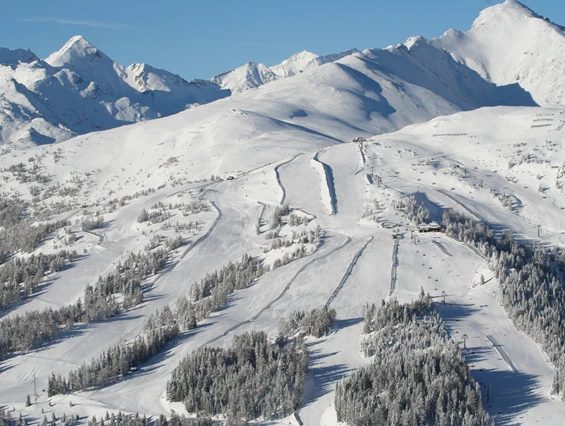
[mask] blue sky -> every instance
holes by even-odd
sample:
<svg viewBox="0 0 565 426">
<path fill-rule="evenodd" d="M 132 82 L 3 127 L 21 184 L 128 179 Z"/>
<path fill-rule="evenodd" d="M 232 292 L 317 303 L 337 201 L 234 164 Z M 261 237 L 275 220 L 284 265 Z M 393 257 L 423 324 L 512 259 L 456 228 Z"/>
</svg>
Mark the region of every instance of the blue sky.
<svg viewBox="0 0 565 426">
<path fill-rule="evenodd" d="M 80 34 L 117 62 L 127 65 L 134 62 L 143 62 L 177 73 L 186 79 L 207 78 L 251 61 L 273 65 L 301 50 L 308 50 L 318 54 L 334 53 L 356 47 L 360 49 L 386 46 L 403 42 L 411 36 L 437 37 L 450 28 L 467 30 L 481 10 L 502 1 L 496 0 L 245 0 L 160 0 L 19 0 L 15 1 L 3 0 L 1 8 L 0 46 L 11 48 L 26 48 L 43 57 L 60 48 L 71 36 Z M 565 24 L 565 0 L 523 0 L 524 4 L 556 23 Z"/>
</svg>

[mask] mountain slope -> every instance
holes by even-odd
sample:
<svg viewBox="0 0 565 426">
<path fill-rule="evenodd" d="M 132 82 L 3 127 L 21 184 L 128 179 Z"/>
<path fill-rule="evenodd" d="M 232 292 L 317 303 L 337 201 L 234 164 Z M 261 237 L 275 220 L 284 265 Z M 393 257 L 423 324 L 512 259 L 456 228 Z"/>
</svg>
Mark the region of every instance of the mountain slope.
<svg viewBox="0 0 565 426">
<path fill-rule="evenodd" d="M 233 93 L 240 93 L 247 90 L 256 88 L 272 81 L 282 78 L 290 77 L 298 74 L 306 70 L 311 69 L 329 62 L 334 62 L 348 55 L 358 52 L 357 48 L 339 53 L 320 56 L 307 51 L 303 51 L 296 54 L 276 65 L 268 67 L 261 63 L 250 62 L 232 70 L 218 75 L 210 80 L 224 89 L 230 90 Z"/>
<path fill-rule="evenodd" d="M 21 50 L 11 51 L 7 49 L 0 50 L 0 102 L 3 107 L 0 113 L 0 142 L 9 142 L 38 144 L 63 140 L 78 134 L 117 127 L 121 125 L 174 114 L 196 104 L 206 103 L 230 95 L 229 91 L 223 91 L 215 84 L 205 81 L 187 82 L 178 76 L 143 64 L 135 64 L 125 67 L 116 63 L 82 37 L 78 36 L 72 38 L 58 51 L 43 60 L 38 59 L 33 53 Z"/>
<path fill-rule="evenodd" d="M 281 63 L 271 67 L 270 68 L 277 76 L 282 77 L 286 77 L 290 76 L 295 75 L 301 72 L 307 67 L 309 63 L 318 58 L 318 55 L 307 51 L 302 51 L 281 62 Z"/>
<path fill-rule="evenodd" d="M 335 62 L 325 64 L 291 77 L 278 79 L 260 87 L 161 119 L 78 137 L 42 152 L 64 151 L 65 161 L 44 164 L 55 181 L 65 182 L 70 176 L 96 170 L 96 179 L 103 183 L 87 193 L 91 201 L 110 196 L 110 189 L 124 196 L 140 185 L 156 187 L 169 182 L 208 178 L 211 174 L 225 176 L 241 172 L 303 152 L 349 141 L 356 137 L 392 132 L 412 123 L 424 122 L 438 116 L 493 105 L 533 105 L 532 98 L 517 85 L 499 87 L 482 79 L 477 73 L 453 60 L 449 54 L 419 37 L 402 45 L 384 50 L 375 49 L 348 55 Z M 120 185 L 116 187 L 112 182 L 119 177 Z"/>
<path fill-rule="evenodd" d="M 503 3 L 485 9 L 474 22 L 471 29 L 465 33 L 451 29 L 438 39 L 434 40 L 434 44 L 449 51 L 456 60 L 475 70 L 486 79 L 500 85 L 516 83 L 532 94 L 533 99 L 539 104 L 546 106 L 565 104 L 565 83 L 562 77 L 565 66 L 565 29 L 540 16 L 515 0 L 507 0 Z"/>
<path fill-rule="evenodd" d="M 278 76 L 263 64 L 259 63 L 250 62 L 235 69 L 218 75 L 212 78 L 211 82 L 218 85 L 223 89 L 229 90 L 233 93 L 239 93 L 250 89 L 255 88 L 274 80 L 278 78 Z"/>
</svg>

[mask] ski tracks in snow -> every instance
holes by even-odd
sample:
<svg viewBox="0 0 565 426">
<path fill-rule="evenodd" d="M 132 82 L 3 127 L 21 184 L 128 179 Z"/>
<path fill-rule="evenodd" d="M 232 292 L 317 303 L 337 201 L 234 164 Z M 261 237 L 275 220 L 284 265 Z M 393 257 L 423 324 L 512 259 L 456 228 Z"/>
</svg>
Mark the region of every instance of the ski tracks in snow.
<svg viewBox="0 0 565 426">
<path fill-rule="evenodd" d="M 280 203 L 282 205 L 284 204 L 286 197 L 286 190 L 283 184 L 282 183 L 280 176 L 279 168 L 293 161 L 298 157 L 302 155 L 303 155 L 303 153 L 299 153 L 290 159 L 286 161 L 284 161 L 278 164 L 274 169 L 275 175 L 276 175 L 276 179 L 281 189 L 283 194 Z"/>
<path fill-rule="evenodd" d="M 374 237 L 372 235 L 363 245 L 359 250 L 354 256 L 347 269 L 335 290 L 332 293 L 324 305 L 329 306 L 337 296 L 350 276 L 352 271 L 358 260 L 369 243 L 373 241 Z"/>
<path fill-rule="evenodd" d="M 347 246 L 351 242 L 351 238 L 347 237 L 343 243 L 323 255 L 311 260 L 311 261 L 302 266 L 292 277 L 278 296 L 266 305 L 257 313 L 249 319 L 238 323 L 225 330 L 222 334 L 216 336 L 204 343 L 203 346 L 207 346 L 213 343 L 244 325 L 256 320 L 266 311 L 269 309 L 284 296 L 298 277 L 308 268 L 315 263 L 320 261 L 328 257 Z M 363 248 L 366 247 L 367 242 Z"/>
</svg>

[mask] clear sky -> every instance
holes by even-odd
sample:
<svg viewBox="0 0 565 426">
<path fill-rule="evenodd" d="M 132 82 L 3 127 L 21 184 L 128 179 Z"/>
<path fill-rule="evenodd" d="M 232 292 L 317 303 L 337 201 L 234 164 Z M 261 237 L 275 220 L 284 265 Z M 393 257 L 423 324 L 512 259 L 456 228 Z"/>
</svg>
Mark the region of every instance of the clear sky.
<svg viewBox="0 0 565 426">
<path fill-rule="evenodd" d="M 171 71 L 189 80 L 195 78 L 208 78 L 251 61 L 271 66 L 302 50 L 308 50 L 318 54 L 334 53 L 353 48 L 383 48 L 389 45 L 401 43 L 411 36 L 437 37 L 450 28 L 466 31 L 481 10 L 502 0 L 173 0 L 0 0 L 1 21 L 0 30 L 0 46 L 10 48 L 26 48 L 43 57 L 58 49 L 72 36 L 80 34 L 117 62 L 126 65 L 136 62 L 142 62 Z M 565 0 L 525 0 L 521 2 L 556 23 L 565 25 Z"/>
</svg>

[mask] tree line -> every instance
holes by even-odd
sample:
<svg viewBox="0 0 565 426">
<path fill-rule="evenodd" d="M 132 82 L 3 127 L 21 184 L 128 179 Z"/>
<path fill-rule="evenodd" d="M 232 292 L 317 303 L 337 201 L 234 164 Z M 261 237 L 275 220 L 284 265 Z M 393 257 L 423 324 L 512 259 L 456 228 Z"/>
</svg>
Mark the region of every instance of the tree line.
<svg viewBox="0 0 565 426">
<path fill-rule="evenodd" d="M 213 312 L 218 311 L 225 303 L 229 295 L 235 291 L 249 287 L 253 282 L 269 270 L 257 259 L 244 253 L 240 261 L 234 262 L 230 262 L 219 270 L 208 273 L 198 282 L 192 284 L 189 296 L 190 301 L 195 304 L 196 316 L 198 320 L 205 319 Z"/>
<path fill-rule="evenodd" d="M 57 394 L 66 394 L 87 389 L 91 387 L 103 387 L 121 379 L 135 370 L 138 366 L 163 350 L 168 342 L 179 335 L 179 325 L 169 307 L 165 306 L 161 311 L 156 310 L 155 314 L 151 314 L 144 326 L 143 332 L 131 342 L 127 342 L 122 339 L 100 355 L 97 359 L 93 359 L 88 363 L 84 362 L 78 369 L 70 371 L 66 378 L 52 374 L 48 381 L 48 397 Z"/>
<path fill-rule="evenodd" d="M 101 321 L 133 307 L 143 302 L 143 294 L 142 281 L 149 276 L 156 273 L 165 266 L 170 251 L 177 243 L 165 244 L 165 247 L 150 251 L 148 246 L 144 252 L 138 253 L 130 253 L 123 262 L 119 262 L 115 269 L 105 276 L 100 276 L 95 286 L 88 285 L 85 289 L 84 302 L 80 298 L 76 303 L 56 309 L 49 308 L 41 312 L 33 311 L 24 314 L 2 319 L 0 323 L 0 360 L 5 359 L 9 354 L 17 352 L 25 352 L 35 349 L 57 337 L 62 331 L 71 329 L 78 323 L 89 323 L 95 321 Z M 116 297 L 118 293 L 123 295 L 123 302 L 119 303 Z"/>
<path fill-rule="evenodd" d="M 364 311 L 365 317 L 370 321 L 363 326 L 371 333 L 362 342 L 363 355 L 375 357 L 371 363 L 360 368 L 350 376 L 336 385 L 335 404 L 338 421 L 354 426 L 369 425 L 441 425 L 490 425 L 490 419 L 482 405 L 479 385 L 473 379 L 457 344 L 449 338 L 439 315 L 432 304 L 430 296 L 422 294 L 418 300 L 408 304 L 401 304 L 395 299 L 382 303 L 380 307 L 367 306 Z"/>
<path fill-rule="evenodd" d="M 278 327 L 279 339 L 285 336 L 291 336 L 297 333 L 305 335 L 310 335 L 319 338 L 326 335 L 330 332 L 336 316 L 336 310 L 325 305 L 321 307 L 313 309 L 309 312 L 298 310 L 292 312 L 287 319 L 283 318 L 279 319 Z"/>
<path fill-rule="evenodd" d="M 127 415 L 120 412 L 116 415 L 114 412 L 110 415 L 107 411 L 105 416 L 99 420 L 94 416 L 88 420 L 88 426 L 163 426 L 212 426 L 214 422 L 208 417 L 188 418 L 174 414 L 168 419 L 163 415 L 160 415 L 155 421 L 149 421 L 144 414 L 144 416 L 140 416 L 139 414 L 131 415 Z"/>
<path fill-rule="evenodd" d="M 504 231 L 498 240 L 491 229 L 485 224 L 474 220 L 454 211 L 446 211 L 443 216 L 447 234 L 474 247 L 489 259 L 489 266 L 493 271 L 500 285 L 502 303 L 509 316 L 516 325 L 542 344 L 543 348 L 555 366 L 556 371 L 552 392 L 563 395 L 565 390 L 565 333 L 565 253 L 559 248 L 546 249 L 539 247 L 530 247 L 515 241 L 511 233 Z"/>
<path fill-rule="evenodd" d="M 184 402 L 188 412 L 204 416 L 223 414 L 227 416 L 228 422 L 243 423 L 261 417 L 267 419 L 280 418 L 292 414 L 299 404 L 308 366 L 308 355 L 306 347 L 302 339 L 287 339 L 275 343 L 271 342 L 265 333 L 253 331 L 235 336 L 230 347 L 226 349 L 221 348 L 201 347 L 185 357 L 173 371 L 171 378 L 167 385 L 167 400 Z"/>
<path fill-rule="evenodd" d="M 75 259 L 77 255 L 76 251 L 71 252 L 62 250 L 55 254 L 44 254 L 32 255 L 27 258 L 16 258 L 0 266 L 0 311 L 5 310 L 24 299 L 31 296 L 36 290 L 43 280 L 46 273 L 49 272 L 53 273 L 58 271 Z"/>
</svg>

